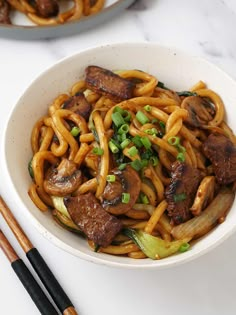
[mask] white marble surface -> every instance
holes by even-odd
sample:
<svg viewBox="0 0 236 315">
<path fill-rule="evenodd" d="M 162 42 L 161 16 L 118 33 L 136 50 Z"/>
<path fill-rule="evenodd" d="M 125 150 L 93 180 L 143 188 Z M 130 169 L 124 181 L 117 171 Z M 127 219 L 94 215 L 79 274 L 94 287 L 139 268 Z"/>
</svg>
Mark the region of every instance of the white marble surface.
<svg viewBox="0 0 236 315">
<path fill-rule="evenodd" d="M 83 261 L 64 252 L 47 241 L 25 220 L 10 194 L 3 177 L 0 181 L 0 192 L 12 208 L 16 216 L 34 244 L 43 254 L 48 263 L 74 303 L 80 315 L 121 315 L 139 315 L 143 314 L 178 315 L 234 315 L 236 311 L 236 234 L 214 250 L 193 262 L 170 269 L 158 271 L 138 271 L 114 269 L 90 263 Z M 201 56 L 218 65 L 236 79 L 236 38 L 234 34 L 236 27 L 236 2 L 232 0 L 143 0 L 113 20 L 81 34 L 63 39 L 32 41 L 15 41 L 0 38 L 0 135 L 1 135 L 9 113 L 20 95 L 35 76 L 56 61 L 73 53 L 98 44 L 126 41 L 153 41 L 166 46 L 175 46 L 192 54 Z M 39 314 L 29 297 L 17 279 L 4 255 L 0 251 L 0 314 L 34 315 Z M 0 218 L 0 226 L 18 250 L 19 254 L 23 257 L 23 252 L 18 246 L 5 223 Z"/>
</svg>

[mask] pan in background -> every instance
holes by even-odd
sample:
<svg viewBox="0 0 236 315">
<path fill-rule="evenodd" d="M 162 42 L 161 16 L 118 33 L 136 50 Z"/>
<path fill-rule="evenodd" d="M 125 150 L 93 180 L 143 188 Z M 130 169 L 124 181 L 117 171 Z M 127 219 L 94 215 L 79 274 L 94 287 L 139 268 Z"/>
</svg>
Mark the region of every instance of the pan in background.
<svg viewBox="0 0 236 315">
<path fill-rule="evenodd" d="M 86 30 L 94 28 L 101 23 L 111 19 L 119 14 L 128 7 L 135 1 L 133 0 L 107 0 L 107 4 L 106 4 L 104 9 L 97 14 L 81 18 L 80 20 L 76 21 L 69 22 L 64 24 L 47 26 L 41 26 L 33 25 L 28 22 L 27 18 L 20 13 L 13 18 L 13 23 L 16 19 L 17 25 L 0 25 L 0 37 L 5 38 L 12 39 L 25 40 L 44 39 L 49 38 L 64 37 L 76 34 Z"/>
</svg>

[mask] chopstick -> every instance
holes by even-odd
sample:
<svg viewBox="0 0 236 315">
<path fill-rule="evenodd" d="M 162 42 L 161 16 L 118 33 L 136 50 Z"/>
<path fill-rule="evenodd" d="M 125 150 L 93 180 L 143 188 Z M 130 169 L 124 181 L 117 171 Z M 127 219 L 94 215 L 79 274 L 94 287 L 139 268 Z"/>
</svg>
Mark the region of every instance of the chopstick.
<svg viewBox="0 0 236 315">
<path fill-rule="evenodd" d="M 72 303 L 57 280 L 37 249 L 33 245 L 21 227 L 1 196 L 0 197 L 0 212 L 15 236 L 18 242 L 26 254 L 27 257 L 45 287 L 60 311 L 64 315 L 78 315 Z"/>
<path fill-rule="evenodd" d="M 23 261 L 19 257 L 1 230 L 0 231 L 0 246 L 10 262 L 13 269 L 23 285 L 31 297 L 35 304 L 39 310 L 43 315 L 58 315 L 58 313 L 36 281 Z"/>
</svg>

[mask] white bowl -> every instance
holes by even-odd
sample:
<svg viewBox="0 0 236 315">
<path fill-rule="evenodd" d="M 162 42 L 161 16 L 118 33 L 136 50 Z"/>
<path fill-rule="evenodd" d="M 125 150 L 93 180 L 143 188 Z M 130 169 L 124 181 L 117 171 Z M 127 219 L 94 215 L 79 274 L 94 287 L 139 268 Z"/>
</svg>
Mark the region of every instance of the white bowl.
<svg viewBox="0 0 236 315">
<path fill-rule="evenodd" d="M 123 43 L 98 47 L 78 53 L 55 64 L 33 81 L 16 105 L 11 114 L 5 130 L 4 139 L 4 159 L 5 167 L 15 189 L 14 196 L 17 200 L 20 207 L 29 220 L 45 237 L 64 250 L 83 259 L 97 263 L 113 266 L 131 268 L 159 268 L 176 265 L 193 259 L 208 251 L 226 239 L 236 229 L 236 208 L 234 204 L 227 217 L 226 221 L 200 240 L 187 252 L 156 261 L 148 259 L 138 260 L 92 252 L 88 246 L 86 241 L 75 235 L 63 229 L 54 222 L 50 214 L 40 212 L 34 205 L 29 197 L 27 192 L 31 181 L 27 169 L 27 165 L 32 155 L 30 145 L 30 134 L 35 121 L 40 117 L 45 114 L 49 104 L 58 94 L 68 91 L 73 84 L 83 76 L 85 67 L 92 64 L 101 66 L 110 69 L 139 69 L 155 75 L 168 86 L 178 91 L 186 90 L 198 81 L 202 80 L 207 83 L 208 87 L 214 90 L 222 97 L 226 107 L 229 125 L 236 131 L 236 124 L 233 119 L 235 112 L 236 84 L 230 77 L 215 66 L 197 57 L 190 56 L 175 49 L 162 47 L 155 44 L 139 43 Z"/>
</svg>

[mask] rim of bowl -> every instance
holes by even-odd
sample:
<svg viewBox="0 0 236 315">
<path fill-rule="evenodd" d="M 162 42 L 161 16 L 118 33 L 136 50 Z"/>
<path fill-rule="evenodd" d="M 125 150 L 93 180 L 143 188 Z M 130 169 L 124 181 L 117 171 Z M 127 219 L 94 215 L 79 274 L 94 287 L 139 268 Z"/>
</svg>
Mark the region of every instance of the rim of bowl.
<svg viewBox="0 0 236 315">
<path fill-rule="evenodd" d="M 20 96 L 16 101 L 8 116 L 4 127 L 1 145 L 2 147 L 3 158 L 2 160 L 4 165 L 3 170 L 6 176 L 6 179 L 9 183 L 9 189 L 11 189 L 14 195 L 13 199 L 20 203 L 20 207 L 24 209 L 23 214 L 28 217 L 36 229 L 45 238 L 59 248 L 75 256 L 87 261 L 98 264 L 113 267 L 131 269 L 161 269 L 176 266 L 193 260 L 200 257 L 221 244 L 233 234 L 236 230 L 236 224 L 224 232 L 224 234 L 213 242 L 198 249 L 195 248 L 193 251 L 188 251 L 177 256 L 175 255 L 169 257 L 174 257 L 173 262 L 171 259 L 167 260 L 163 259 L 159 260 L 152 260 L 147 257 L 146 262 L 139 265 L 135 259 L 132 263 L 126 261 L 123 257 L 119 257 L 120 261 L 118 262 L 105 259 L 104 256 L 92 256 L 70 246 L 61 240 L 51 232 L 46 229 L 30 212 L 25 205 L 18 193 L 17 188 L 10 175 L 9 167 L 7 159 L 7 134 L 10 120 L 16 109 L 19 105 L 21 100 L 35 82 L 48 73 L 53 68 L 64 63 L 69 59 L 95 51 L 104 49 L 111 47 L 134 46 L 132 47 L 144 46 L 152 48 L 153 47 L 162 50 L 172 51 L 188 58 L 198 60 L 202 63 L 205 63 L 208 67 L 212 67 L 228 79 L 236 86 L 236 81 L 228 74 L 219 67 L 203 58 L 189 53 L 173 46 L 160 45 L 155 42 L 149 42 L 141 41 L 139 42 L 120 42 L 109 44 L 97 45 L 81 50 L 83 51 L 76 52 L 53 63 L 33 78 Z M 14 189 L 10 188 L 11 184 Z"/>
</svg>

